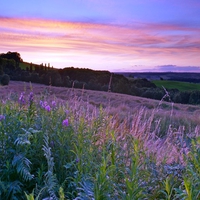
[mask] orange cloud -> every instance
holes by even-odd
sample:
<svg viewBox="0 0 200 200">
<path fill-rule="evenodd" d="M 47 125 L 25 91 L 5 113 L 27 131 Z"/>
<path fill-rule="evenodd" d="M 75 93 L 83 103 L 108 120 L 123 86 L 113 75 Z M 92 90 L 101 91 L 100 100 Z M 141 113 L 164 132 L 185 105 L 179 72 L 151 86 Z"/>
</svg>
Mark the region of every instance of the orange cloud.
<svg viewBox="0 0 200 200">
<path fill-rule="evenodd" d="M 125 65 L 128 67 L 136 64 L 150 66 L 167 64 L 172 63 L 176 65 L 198 65 L 200 61 L 199 55 L 200 51 L 200 30 L 197 28 L 178 25 L 162 24 L 141 24 L 137 23 L 125 26 L 108 24 L 83 23 L 77 22 L 66 22 L 49 20 L 33 19 L 0 18 L 0 31 L 1 51 L 19 51 L 24 59 L 31 62 L 50 62 L 57 67 L 62 67 L 72 65 L 78 65 L 85 66 L 90 68 L 99 67 L 113 68 L 114 66 L 119 68 Z M 95 63 L 98 59 L 102 63 Z"/>
</svg>

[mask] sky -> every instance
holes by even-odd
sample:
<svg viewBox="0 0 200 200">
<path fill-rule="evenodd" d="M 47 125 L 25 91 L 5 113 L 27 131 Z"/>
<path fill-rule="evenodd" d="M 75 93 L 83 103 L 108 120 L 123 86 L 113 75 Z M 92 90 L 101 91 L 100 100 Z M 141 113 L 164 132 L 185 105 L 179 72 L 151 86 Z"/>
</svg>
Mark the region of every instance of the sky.
<svg viewBox="0 0 200 200">
<path fill-rule="evenodd" d="M 0 0 L 0 53 L 13 52 L 19 52 L 24 61 L 30 62 L 38 64 L 47 63 L 56 68 L 73 67 L 94 69 L 95 70 L 106 70 L 114 72 L 124 71 L 133 72 L 177 71 L 200 72 L 200 0 L 194 0 L 103 0 L 19 0 Z"/>
</svg>

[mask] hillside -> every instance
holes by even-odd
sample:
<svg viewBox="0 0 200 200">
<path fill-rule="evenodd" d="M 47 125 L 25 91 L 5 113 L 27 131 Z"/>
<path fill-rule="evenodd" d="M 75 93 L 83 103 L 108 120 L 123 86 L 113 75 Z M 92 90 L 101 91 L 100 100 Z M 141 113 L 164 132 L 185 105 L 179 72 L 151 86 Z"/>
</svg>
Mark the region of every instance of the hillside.
<svg viewBox="0 0 200 200">
<path fill-rule="evenodd" d="M 115 93 L 123 94 L 160 100 L 167 94 L 169 94 L 165 101 L 185 104 L 196 105 L 200 105 L 200 91 L 196 84 L 186 84 L 179 81 L 190 81 L 194 83 L 199 82 L 199 74 L 197 73 L 176 73 L 136 73 L 138 74 L 130 73 L 112 73 L 108 71 L 104 71 L 81 68 L 68 67 L 61 69 L 54 68 L 49 65 L 51 63 L 38 65 L 32 63 L 24 62 L 23 61 L 19 53 L 15 52 L 9 52 L 6 54 L 0 54 L 0 84 L 5 85 L 9 85 L 9 80 L 16 81 L 20 81 L 44 84 L 53 86 L 84 89 L 98 91 L 111 91 Z M 167 92 L 160 86 L 166 82 L 167 79 Z M 156 79 L 160 78 L 160 82 L 156 84 L 152 81 L 153 77 Z M 175 80 L 178 85 L 175 85 L 171 80 Z M 94 104 L 100 104 L 97 100 Z"/>
<path fill-rule="evenodd" d="M 149 80 L 160 80 L 161 77 L 164 80 L 172 80 L 188 82 L 194 82 L 199 83 L 200 81 L 200 73 L 190 72 L 122 72 L 118 74 L 121 74 L 127 77 L 144 78 L 148 79 Z"/>
<path fill-rule="evenodd" d="M 179 81 L 165 80 L 156 80 L 152 81 L 156 86 L 161 88 L 164 87 L 167 89 L 178 89 L 180 91 L 189 91 L 200 90 L 200 85 L 199 83 L 195 83 L 183 82 Z"/>
<path fill-rule="evenodd" d="M 162 116 L 169 115 L 173 115 L 173 117 L 177 118 L 181 116 L 186 119 L 190 117 L 190 120 L 199 121 L 200 108 L 199 106 L 179 104 L 167 102 L 160 100 L 156 100 L 129 95 L 109 92 L 89 90 L 83 89 L 69 88 L 63 87 L 47 86 L 42 84 L 22 82 L 20 81 L 10 81 L 10 84 L 7 86 L 0 86 L 0 98 L 4 97 L 8 95 L 14 98 L 15 95 L 19 95 L 22 91 L 28 94 L 32 89 L 35 95 L 48 95 L 48 98 L 54 99 L 54 98 L 66 101 L 72 98 L 77 98 L 82 101 L 98 107 L 101 105 L 105 108 L 109 108 L 110 113 L 114 115 L 118 113 L 120 115 L 125 116 L 136 111 L 137 110 L 142 107 L 146 107 L 150 111 L 156 110 L 157 113 Z"/>
<path fill-rule="evenodd" d="M 135 199 L 135 190 L 140 198 L 136 199 L 166 199 L 165 191 L 172 191 L 173 199 L 180 196 L 180 192 L 185 195 L 185 185 L 189 183 L 194 186 L 195 200 L 199 192 L 199 173 L 198 169 L 199 155 L 199 137 L 200 133 L 199 122 L 200 107 L 170 103 L 115 93 L 98 91 L 50 86 L 33 83 L 11 81 L 9 85 L 0 87 L 0 131 L 1 135 L 0 156 L 0 162 L 2 178 L 1 185 L 4 189 L 0 194 L 0 199 L 49 199 L 53 194 L 56 199 L 84 199 L 89 194 L 94 199 L 103 199 L 95 196 L 105 194 L 111 199 Z"/>
</svg>

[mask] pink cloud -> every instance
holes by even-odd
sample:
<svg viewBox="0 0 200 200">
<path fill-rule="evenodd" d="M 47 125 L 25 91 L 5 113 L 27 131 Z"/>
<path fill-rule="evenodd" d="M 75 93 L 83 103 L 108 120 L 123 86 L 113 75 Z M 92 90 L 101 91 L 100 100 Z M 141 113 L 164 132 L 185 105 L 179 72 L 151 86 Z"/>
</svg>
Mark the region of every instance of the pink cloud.
<svg viewBox="0 0 200 200">
<path fill-rule="evenodd" d="M 141 65 L 147 65 L 151 66 L 156 65 L 162 65 L 171 60 L 171 63 L 178 65 L 188 64 L 189 65 L 198 65 L 200 62 L 200 30 L 197 28 L 171 24 L 142 24 L 136 23 L 128 26 L 124 26 L 109 24 L 82 23 L 76 22 L 67 22 L 48 20 L 34 19 L 0 18 L 0 29 L 1 51 L 15 50 L 20 52 L 22 56 L 28 61 L 33 62 L 35 61 L 42 62 L 49 59 L 52 63 L 59 64 L 57 67 L 68 65 L 68 61 L 74 65 L 82 63 L 87 64 L 89 68 L 96 66 L 96 60 L 102 60 L 102 67 L 110 63 L 112 68 L 114 65 L 120 67 L 124 65 L 131 66 L 135 64 Z M 103 61 L 105 57 L 111 59 L 109 60 Z M 77 61 L 78 56 L 81 60 Z M 99 62 L 97 66 L 101 66 Z"/>
</svg>

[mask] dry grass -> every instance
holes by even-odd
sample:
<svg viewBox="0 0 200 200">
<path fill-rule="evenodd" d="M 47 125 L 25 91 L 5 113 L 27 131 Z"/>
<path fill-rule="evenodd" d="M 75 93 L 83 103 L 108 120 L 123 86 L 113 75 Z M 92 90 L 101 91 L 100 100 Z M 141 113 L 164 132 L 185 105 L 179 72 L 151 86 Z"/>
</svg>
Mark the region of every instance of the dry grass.
<svg viewBox="0 0 200 200">
<path fill-rule="evenodd" d="M 157 163 L 161 162 L 162 158 L 166 158 L 169 162 L 182 161 L 183 152 L 181 152 L 182 147 L 176 145 L 177 141 L 184 135 L 190 134 L 195 132 L 194 127 L 199 127 L 199 121 L 200 119 L 199 114 L 200 110 L 199 106 L 175 104 L 149 99 L 133 96 L 108 92 L 85 90 L 70 88 L 47 86 L 33 83 L 33 84 L 21 82 L 15 82 L 11 81 L 9 86 L 0 87 L 0 98 L 8 95 L 15 94 L 19 95 L 22 91 L 28 94 L 32 89 L 35 95 L 43 95 L 49 98 L 48 100 L 54 99 L 71 102 L 72 105 L 77 101 L 81 102 L 89 108 L 89 112 L 93 112 L 95 107 L 99 108 L 101 104 L 102 106 L 113 119 L 112 126 L 115 126 L 116 136 L 122 139 L 126 133 L 138 138 L 143 141 L 145 148 L 150 149 L 146 151 L 150 154 L 154 154 L 157 159 Z M 181 125 L 183 130 L 179 130 Z M 123 135 L 119 134 L 123 132 Z M 173 158 L 173 160 L 169 159 Z"/>
<path fill-rule="evenodd" d="M 173 107 L 173 116 L 176 117 L 183 116 L 187 116 L 187 118 L 194 118 L 199 120 L 200 107 L 191 105 L 175 104 L 172 107 L 172 104 L 167 102 L 160 102 L 156 100 L 139 97 L 109 92 L 87 90 L 58 87 L 48 86 L 40 84 L 23 82 L 17 81 L 10 81 L 10 84 L 7 86 L 0 86 L 0 99 L 4 96 L 8 96 L 10 94 L 20 94 L 21 92 L 25 92 L 29 93 L 31 89 L 35 92 L 33 93 L 37 95 L 47 94 L 52 97 L 52 96 L 62 100 L 66 100 L 70 99 L 75 96 L 79 98 L 85 102 L 88 102 L 93 105 L 99 107 L 101 104 L 105 108 L 110 108 L 113 115 L 120 111 L 123 114 L 134 112 L 141 107 L 146 107 L 149 111 L 155 110 L 162 115 L 168 114 L 167 115 L 171 114 Z"/>
</svg>

